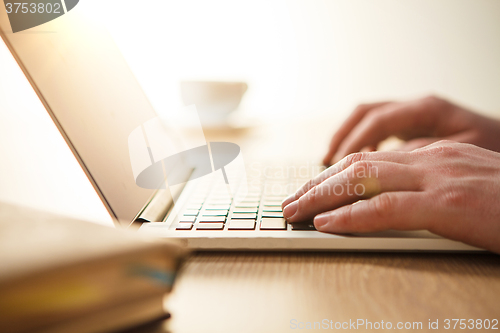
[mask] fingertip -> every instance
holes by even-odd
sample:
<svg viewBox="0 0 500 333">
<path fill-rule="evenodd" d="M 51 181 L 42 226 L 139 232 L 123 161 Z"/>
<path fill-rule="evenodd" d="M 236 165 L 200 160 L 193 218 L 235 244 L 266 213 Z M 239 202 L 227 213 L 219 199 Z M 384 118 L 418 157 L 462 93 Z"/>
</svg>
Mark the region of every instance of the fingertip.
<svg viewBox="0 0 500 333">
<path fill-rule="evenodd" d="M 324 166 L 328 167 L 332 165 L 332 154 L 329 153 L 329 154 L 325 156 L 322 162 Z"/>
<path fill-rule="evenodd" d="M 328 213 L 323 213 L 316 216 L 313 221 L 315 228 L 320 231 L 324 231 L 330 220 L 330 214 Z"/>
<path fill-rule="evenodd" d="M 282 210 L 283 209 L 288 205 L 295 200 L 295 194 L 293 194 L 289 196 L 285 199 L 283 201 L 281 205 Z"/>
<path fill-rule="evenodd" d="M 283 215 L 286 220 L 290 220 L 297 213 L 298 209 L 298 200 L 295 201 L 287 205 L 286 206 L 283 210 Z M 292 220 L 291 222 L 293 222 Z"/>
</svg>

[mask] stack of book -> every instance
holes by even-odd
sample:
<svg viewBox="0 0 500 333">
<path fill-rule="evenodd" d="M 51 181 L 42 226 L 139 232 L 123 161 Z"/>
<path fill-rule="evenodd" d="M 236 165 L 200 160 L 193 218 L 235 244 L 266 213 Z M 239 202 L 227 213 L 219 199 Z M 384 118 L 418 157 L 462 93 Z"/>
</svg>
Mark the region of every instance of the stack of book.
<svg viewBox="0 0 500 333">
<path fill-rule="evenodd" d="M 114 331 L 143 323 L 165 315 L 163 299 L 172 286 L 175 276 L 186 250 L 172 242 L 146 239 L 130 231 L 111 228 L 22 207 L 0 204 L 0 332 L 68 332 L 77 333 Z"/>
</svg>

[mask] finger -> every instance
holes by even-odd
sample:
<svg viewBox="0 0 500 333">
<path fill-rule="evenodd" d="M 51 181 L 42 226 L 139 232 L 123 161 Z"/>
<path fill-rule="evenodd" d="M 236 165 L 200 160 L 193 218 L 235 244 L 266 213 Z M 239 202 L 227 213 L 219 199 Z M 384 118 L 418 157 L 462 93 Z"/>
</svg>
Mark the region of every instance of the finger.
<svg viewBox="0 0 500 333">
<path fill-rule="evenodd" d="M 392 229 L 395 230 L 417 230 L 428 229 L 432 215 L 424 197 L 424 192 L 385 192 L 370 199 L 362 201 L 352 205 L 344 206 L 335 210 L 323 213 L 314 217 L 314 225 L 319 231 L 333 233 L 374 232 Z"/>
<path fill-rule="evenodd" d="M 323 164 L 326 166 L 331 166 L 332 159 L 342 141 L 349 133 L 361 120 L 365 115 L 368 112 L 374 108 L 390 103 L 388 102 L 380 102 L 378 103 L 362 104 L 357 107 L 352 113 L 344 122 L 333 136 L 330 143 L 328 152 L 327 153 L 323 160 Z"/>
<path fill-rule="evenodd" d="M 373 152 L 377 150 L 377 147 L 373 146 L 367 146 L 363 148 L 359 151 L 362 152 Z"/>
<path fill-rule="evenodd" d="M 427 100 L 418 100 L 401 103 L 393 103 L 384 105 L 370 111 L 351 131 L 339 146 L 334 156 L 334 160 L 338 160 L 351 153 L 357 152 L 365 146 L 376 146 L 382 141 L 390 136 L 395 135 L 402 136 L 406 138 L 415 138 L 432 131 L 435 124 L 432 120 L 437 116 L 435 112 L 430 112 Z"/>
<path fill-rule="evenodd" d="M 296 192 L 285 199 L 282 204 L 282 208 L 283 208 L 294 201 L 298 199 L 314 187 L 320 184 L 332 176 L 344 170 L 356 162 L 365 161 L 385 161 L 397 163 L 411 163 L 413 157 L 408 154 L 400 152 L 371 152 L 369 153 L 361 153 L 351 154 L 322 172 L 314 178 L 302 185 Z"/>
<path fill-rule="evenodd" d="M 412 151 L 416 149 L 424 147 L 442 140 L 448 140 L 458 142 L 462 142 L 471 143 L 475 135 L 474 131 L 465 131 L 459 133 L 442 138 L 438 137 L 432 138 L 420 138 L 411 140 L 406 143 L 399 148 L 400 151 Z"/>
<path fill-rule="evenodd" d="M 403 151 L 412 151 L 416 149 L 421 148 L 441 140 L 441 138 L 417 138 L 419 139 L 414 139 L 407 142 L 401 146 L 398 150 Z"/>
<path fill-rule="evenodd" d="M 320 184 L 314 187 L 297 200 L 286 206 L 282 212 L 289 222 L 297 222 L 309 220 L 318 214 L 358 201 L 360 199 L 374 196 L 382 192 L 397 191 L 411 191 L 420 190 L 421 178 L 414 167 L 407 165 L 388 162 L 378 162 L 365 161 L 356 163 L 339 173 L 329 178 Z"/>
</svg>

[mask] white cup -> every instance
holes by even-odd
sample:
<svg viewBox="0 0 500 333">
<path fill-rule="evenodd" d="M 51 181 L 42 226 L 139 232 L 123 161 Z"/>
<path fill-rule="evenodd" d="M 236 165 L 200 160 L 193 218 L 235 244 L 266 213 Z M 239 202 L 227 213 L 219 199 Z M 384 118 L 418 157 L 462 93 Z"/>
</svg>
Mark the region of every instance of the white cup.
<svg viewBox="0 0 500 333">
<path fill-rule="evenodd" d="M 242 98 L 248 87 L 245 82 L 226 82 L 204 81 L 182 81 L 180 84 L 181 95 L 184 106 L 195 104 L 201 121 L 204 126 L 224 126 L 228 119 L 229 114 L 238 108 Z"/>
</svg>

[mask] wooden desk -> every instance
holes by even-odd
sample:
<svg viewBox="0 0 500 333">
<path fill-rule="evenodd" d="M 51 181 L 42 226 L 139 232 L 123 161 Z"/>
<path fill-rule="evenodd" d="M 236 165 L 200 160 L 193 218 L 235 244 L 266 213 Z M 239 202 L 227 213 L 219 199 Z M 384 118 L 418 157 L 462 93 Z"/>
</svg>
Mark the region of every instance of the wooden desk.
<svg viewBox="0 0 500 333">
<path fill-rule="evenodd" d="M 425 332 L 429 321 L 439 320 L 439 331 L 443 331 L 444 319 L 500 319 L 500 256 L 489 254 L 416 254 L 381 253 L 366 254 L 358 253 L 198 253 L 189 259 L 176 283 L 173 294 L 168 298 L 167 305 L 172 314 L 172 318 L 162 323 L 135 331 L 146 332 L 282 332 L 298 331 L 291 328 L 290 320 L 295 319 L 299 322 L 320 322 L 324 319 L 340 322 L 361 319 L 372 322 L 390 321 L 394 326 L 399 322 L 422 322 Z"/>
<path fill-rule="evenodd" d="M 342 323 L 361 319 L 372 322 L 391 322 L 394 327 L 400 322 L 422 322 L 422 331 L 427 331 L 429 321 L 439 320 L 439 327 L 442 332 L 445 319 L 500 319 L 500 256 L 491 254 L 339 253 L 212 253 L 195 253 L 187 262 L 166 304 L 172 315 L 171 319 L 143 330 L 145 332 L 232 332 L 283 332 L 311 330 L 292 329 L 291 320 L 295 319 L 298 328 L 299 322 L 320 322 L 324 319 Z M 269 140 L 265 150 L 289 154 L 294 149 L 300 157 L 307 153 L 306 157 L 320 156 L 331 133 L 321 120 L 315 124 L 301 123 L 301 129 L 288 127 L 274 127 L 275 139 Z M 255 142 L 261 145 L 269 130 L 248 135 L 255 149 Z M 300 144 L 305 141 L 302 133 L 307 133 L 308 145 Z M 317 126 L 318 131 L 311 131 L 310 126 Z M 364 325 L 358 331 L 366 331 Z"/>
</svg>

